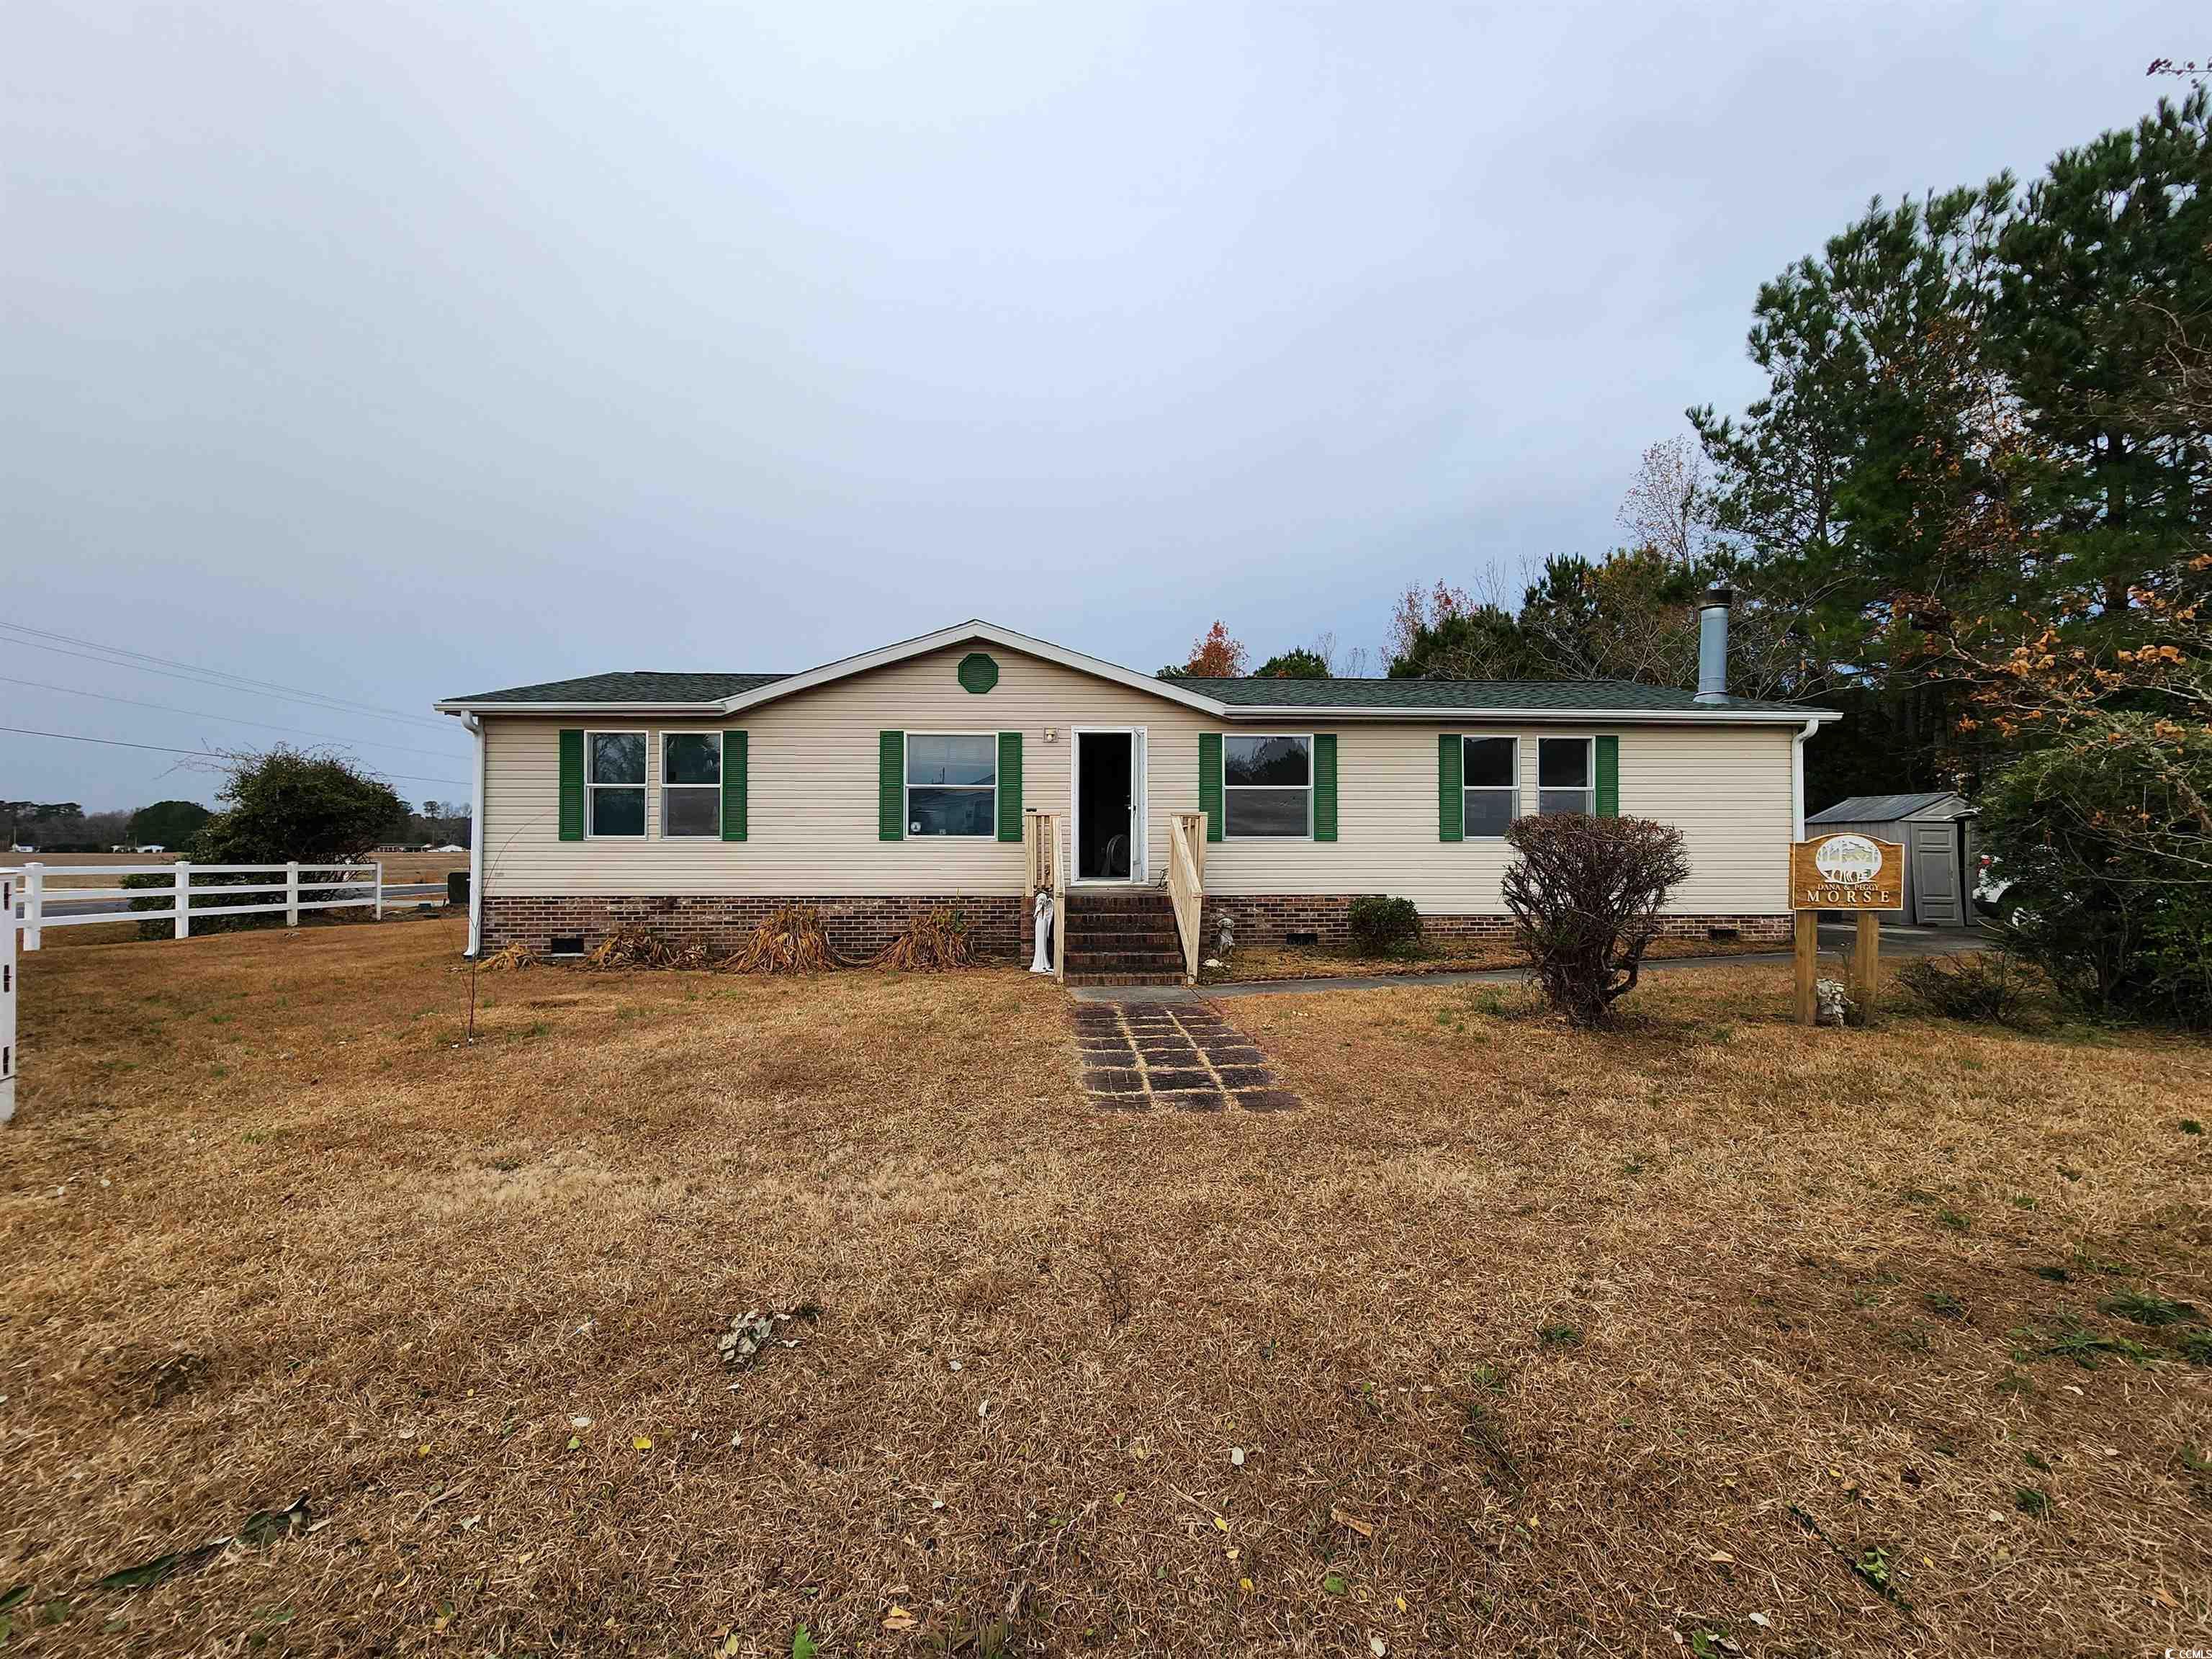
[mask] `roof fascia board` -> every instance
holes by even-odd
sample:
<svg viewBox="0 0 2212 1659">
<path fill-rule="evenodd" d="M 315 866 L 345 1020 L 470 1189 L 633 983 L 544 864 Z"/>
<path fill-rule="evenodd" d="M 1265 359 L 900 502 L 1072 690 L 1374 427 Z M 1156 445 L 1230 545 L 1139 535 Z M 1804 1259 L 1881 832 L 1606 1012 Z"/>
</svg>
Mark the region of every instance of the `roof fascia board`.
<svg viewBox="0 0 2212 1659">
<path fill-rule="evenodd" d="M 720 718 L 725 706 L 718 701 L 690 703 L 650 702 L 446 702 L 433 703 L 434 711 L 448 714 L 489 714 L 506 715 L 542 714 L 553 715 L 603 715 L 629 718 L 659 716 L 708 719 Z"/>
<path fill-rule="evenodd" d="M 976 618 L 926 635 L 830 663 L 728 698 L 716 706 L 721 713 L 732 714 L 874 669 L 894 665 L 950 646 L 981 640 L 1220 717 L 1226 712 L 1223 703 L 1157 678 Z"/>
<path fill-rule="evenodd" d="M 1278 722 L 1295 718 L 1324 716 L 1333 720 L 1425 723 L 1475 721 L 1496 723 L 1634 724 L 1765 724 L 1799 726 L 1810 720 L 1821 723 L 1840 720 L 1841 713 L 1824 710 L 1771 711 L 1662 709 L 1486 708 L 1465 707 L 1382 708 L 1330 705 L 1229 705 L 1229 720 Z"/>
</svg>

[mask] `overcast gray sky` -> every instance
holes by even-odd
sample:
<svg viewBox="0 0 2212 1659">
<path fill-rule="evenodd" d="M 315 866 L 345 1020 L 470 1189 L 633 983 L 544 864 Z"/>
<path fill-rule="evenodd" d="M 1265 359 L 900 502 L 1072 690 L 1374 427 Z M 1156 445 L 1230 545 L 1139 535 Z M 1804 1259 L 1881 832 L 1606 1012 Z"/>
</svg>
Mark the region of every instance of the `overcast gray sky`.
<svg viewBox="0 0 2212 1659">
<path fill-rule="evenodd" d="M 1181 3 L 510 4 L 10 3 L 0 79 L 0 618 L 422 716 L 434 696 L 612 668 L 793 670 L 977 614 L 1142 669 L 1176 657 L 1218 615 L 1261 656 L 1333 629 L 1342 645 L 1376 644 L 1403 585 L 1613 543 L 1618 502 L 1643 445 L 1681 431 L 1686 404 L 1740 405 L 1758 386 L 1741 348 L 1756 284 L 1840 227 L 1868 198 L 2026 172 L 2179 88 L 2143 78 L 2152 56 L 2204 56 L 2204 12 L 2179 3 L 1528 6 Z M 457 793 L 467 775 L 459 733 L 302 707 L 0 641 L 0 724 L 190 748 L 282 736 L 210 714 L 343 735 L 411 798 Z M 0 795 L 114 806 L 210 787 L 167 755 L 0 733 Z M 25 679 L 179 708 L 185 715 L 26 687 Z"/>
</svg>

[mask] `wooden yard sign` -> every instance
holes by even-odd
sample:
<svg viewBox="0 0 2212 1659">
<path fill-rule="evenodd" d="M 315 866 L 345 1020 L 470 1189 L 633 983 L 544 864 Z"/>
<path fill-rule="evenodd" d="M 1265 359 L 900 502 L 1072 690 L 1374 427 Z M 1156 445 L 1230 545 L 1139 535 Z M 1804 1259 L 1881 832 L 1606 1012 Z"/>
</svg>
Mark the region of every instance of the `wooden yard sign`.
<svg viewBox="0 0 2212 1659">
<path fill-rule="evenodd" d="M 1791 903 L 1796 915 L 1796 1016 L 1802 1024 L 1816 1023 L 1817 914 L 1825 909 L 1856 913 L 1857 930 L 1851 973 L 1854 996 L 1862 1007 L 1870 1007 L 1877 988 L 1879 912 L 1903 910 L 1904 845 L 1847 831 L 1816 836 L 1793 843 L 1790 861 Z"/>
</svg>

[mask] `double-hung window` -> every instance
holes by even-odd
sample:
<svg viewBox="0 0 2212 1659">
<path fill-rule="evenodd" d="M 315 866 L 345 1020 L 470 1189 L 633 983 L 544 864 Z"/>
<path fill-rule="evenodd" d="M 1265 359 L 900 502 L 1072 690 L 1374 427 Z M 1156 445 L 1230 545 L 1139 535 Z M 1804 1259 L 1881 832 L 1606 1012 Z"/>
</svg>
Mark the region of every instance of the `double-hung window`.
<svg viewBox="0 0 2212 1659">
<path fill-rule="evenodd" d="M 647 738 L 644 732 L 591 732 L 586 734 L 586 834 L 592 838 L 641 837 L 645 835 Z"/>
<path fill-rule="evenodd" d="M 1462 739 L 1463 839 L 1501 838 L 1519 814 L 1519 739 L 1511 736 L 1468 736 Z"/>
<path fill-rule="evenodd" d="M 664 838 L 717 837 L 720 835 L 722 738 L 720 732 L 662 733 L 661 803 L 661 834 Z"/>
<path fill-rule="evenodd" d="M 994 836 L 996 832 L 998 738 L 995 732 L 957 734 L 908 732 L 906 738 L 906 819 L 908 836 Z"/>
<path fill-rule="evenodd" d="M 1540 814 L 1589 813 L 1594 812 L 1594 786 L 1593 741 L 1587 738 L 1540 738 L 1538 742 L 1538 806 Z"/>
<path fill-rule="evenodd" d="M 1231 838 L 1306 838 L 1312 830 L 1312 741 L 1310 736 L 1228 736 L 1223 743 L 1224 834 Z"/>
</svg>

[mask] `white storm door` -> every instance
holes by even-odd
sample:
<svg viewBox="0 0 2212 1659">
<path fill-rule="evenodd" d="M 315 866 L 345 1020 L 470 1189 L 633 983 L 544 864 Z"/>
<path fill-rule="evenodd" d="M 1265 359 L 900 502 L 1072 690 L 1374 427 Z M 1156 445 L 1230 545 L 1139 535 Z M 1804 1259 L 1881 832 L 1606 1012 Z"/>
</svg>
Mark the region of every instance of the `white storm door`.
<svg viewBox="0 0 2212 1659">
<path fill-rule="evenodd" d="M 1146 728 L 1135 728 L 1132 738 L 1132 776 L 1131 880 L 1133 884 L 1148 884 L 1148 763 Z"/>
</svg>

